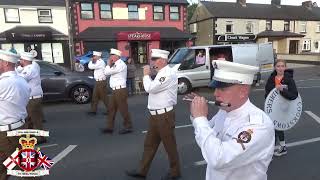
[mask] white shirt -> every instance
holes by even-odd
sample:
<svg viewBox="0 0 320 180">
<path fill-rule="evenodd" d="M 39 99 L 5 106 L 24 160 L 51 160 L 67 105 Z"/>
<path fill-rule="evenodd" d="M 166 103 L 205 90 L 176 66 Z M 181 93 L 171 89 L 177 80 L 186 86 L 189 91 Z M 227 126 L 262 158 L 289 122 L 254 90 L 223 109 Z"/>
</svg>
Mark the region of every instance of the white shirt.
<svg viewBox="0 0 320 180">
<path fill-rule="evenodd" d="M 209 122 L 206 117 L 199 117 L 194 119 L 193 123 L 195 130 L 195 139 L 201 149 L 202 155 L 207 163 L 206 180 L 267 180 L 267 170 L 273 155 L 275 142 L 274 131 L 274 124 L 266 114 L 251 103 L 249 99 L 247 102 L 237 109 L 227 113 L 225 110 L 220 110 Z M 252 139 L 245 143 L 238 142 L 241 134 L 247 134 L 249 133 Z M 247 137 L 242 140 L 248 139 Z"/>
<path fill-rule="evenodd" d="M 90 63 L 89 61 L 88 68 L 94 70 L 94 77 L 96 81 L 106 80 L 104 79 L 106 79 L 106 75 L 104 74 L 104 70 L 106 65 L 104 61 L 102 59 L 98 59 L 94 64 L 91 60 Z"/>
<path fill-rule="evenodd" d="M 15 71 L 10 71 L 8 72 L 2 73 L 0 76 L 0 125 L 8 125 L 16 122 L 27 117 L 27 114 L 26 107 L 28 103 L 30 94 L 31 91 L 29 86 L 25 79 L 20 76 L 19 77 Z"/>
<path fill-rule="evenodd" d="M 148 75 L 143 77 L 143 82 L 144 88 L 147 93 L 149 93 L 148 100 L 148 109 L 154 110 L 158 109 L 162 109 L 168 107 L 173 106 L 177 104 L 177 99 L 178 79 L 176 73 L 168 66 L 166 66 L 160 70 L 153 81 Z"/>
<path fill-rule="evenodd" d="M 33 60 L 32 64 L 28 65 L 24 67 L 23 68 L 21 72 L 18 72 L 18 75 L 23 77 L 28 83 L 31 89 L 30 97 L 32 96 L 36 96 L 43 95 L 43 91 L 41 86 L 40 69 L 39 65 L 35 62 Z M 17 69 L 19 69 L 18 67 Z"/>
<path fill-rule="evenodd" d="M 126 87 L 127 73 L 127 65 L 120 59 L 116 61 L 112 67 L 111 68 L 108 64 L 106 67 L 104 71 L 105 75 L 109 76 L 110 75 L 111 75 L 110 80 L 110 87 L 113 88 L 119 88 L 121 85 L 121 88 L 125 88 Z"/>
</svg>

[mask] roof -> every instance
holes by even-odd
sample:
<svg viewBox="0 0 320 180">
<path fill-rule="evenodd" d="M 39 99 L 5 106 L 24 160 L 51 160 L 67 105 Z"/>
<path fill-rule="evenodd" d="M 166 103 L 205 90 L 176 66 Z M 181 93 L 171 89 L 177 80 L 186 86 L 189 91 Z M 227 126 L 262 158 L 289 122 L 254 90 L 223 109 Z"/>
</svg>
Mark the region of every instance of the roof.
<svg viewBox="0 0 320 180">
<path fill-rule="evenodd" d="M 14 5 L 31 6 L 63 6 L 63 8 L 66 4 L 65 5 L 65 0 L 0 0 L 0 5 Z"/>
<path fill-rule="evenodd" d="M 178 4 L 184 4 L 188 5 L 189 4 L 187 0 L 113 0 L 113 2 L 119 2 L 136 3 L 161 3 Z M 71 1 L 78 2 L 95 2 L 92 0 L 73 0 Z M 110 2 L 110 0 L 101 0 L 98 2 Z"/>
<path fill-rule="evenodd" d="M 259 38 L 264 37 L 303 37 L 306 35 L 291 32 L 287 31 L 262 31 L 264 32 L 259 32 L 261 33 L 257 34 L 257 37 L 261 37 Z"/>
<path fill-rule="evenodd" d="M 210 18 L 232 18 L 255 19 L 264 19 L 287 20 L 320 20 L 320 7 L 314 7 L 310 10 L 305 7 L 301 6 L 280 5 L 280 8 L 274 5 L 268 4 L 260 4 L 246 3 L 246 6 L 244 7 L 238 3 L 222 2 L 217 2 L 201 1 L 197 8 L 201 7 L 202 4 L 208 12 L 208 17 L 198 17 L 194 14 L 190 22 L 191 23 Z"/>
<path fill-rule="evenodd" d="M 101 41 L 112 40 L 116 40 L 117 36 L 117 33 L 123 31 L 139 31 L 144 32 L 142 31 L 149 32 L 151 31 L 160 32 L 160 36 L 162 40 L 171 40 L 184 39 L 188 39 L 192 37 L 191 35 L 178 29 L 174 27 L 90 27 L 85 30 L 79 34 L 77 38 L 80 39 L 90 41 Z"/>
</svg>

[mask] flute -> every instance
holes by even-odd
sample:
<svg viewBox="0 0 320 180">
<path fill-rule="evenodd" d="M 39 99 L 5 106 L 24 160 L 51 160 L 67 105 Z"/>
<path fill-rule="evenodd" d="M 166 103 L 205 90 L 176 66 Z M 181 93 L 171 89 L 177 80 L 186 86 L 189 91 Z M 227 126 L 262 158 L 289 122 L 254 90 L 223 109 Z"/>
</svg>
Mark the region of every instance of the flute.
<svg viewBox="0 0 320 180">
<path fill-rule="evenodd" d="M 205 101 L 209 104 L 211 104 L 224 107 L 229 107 L 232 105 L 230 103 L 226 103 L 218 101 L 211 101 L 207 100 Z M 193 100 L 194 99 L 187 98 L 183 98 L 184 101 L 188 101 L 192 102 Z"/>
</svg>

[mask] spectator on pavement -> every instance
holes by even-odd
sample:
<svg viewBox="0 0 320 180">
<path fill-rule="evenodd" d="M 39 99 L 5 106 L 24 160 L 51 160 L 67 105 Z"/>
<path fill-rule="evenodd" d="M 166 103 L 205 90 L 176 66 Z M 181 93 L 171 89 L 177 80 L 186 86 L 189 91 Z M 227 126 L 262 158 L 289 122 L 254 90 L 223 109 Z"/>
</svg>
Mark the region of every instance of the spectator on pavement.
<svg viewBox="0 0 320 180">
<path fill-rule="evenodd" d="M 127 64 L 127 80 L 126 85 L 127 83 L 128 92 L 129 96 L 132 96 L 133 95 L 135 91 L 134 86 L 135 88 L 135 75 L 136 67 L 134 63 L 134 62 L 131 57 L 128 57 Z"/>
</svg>

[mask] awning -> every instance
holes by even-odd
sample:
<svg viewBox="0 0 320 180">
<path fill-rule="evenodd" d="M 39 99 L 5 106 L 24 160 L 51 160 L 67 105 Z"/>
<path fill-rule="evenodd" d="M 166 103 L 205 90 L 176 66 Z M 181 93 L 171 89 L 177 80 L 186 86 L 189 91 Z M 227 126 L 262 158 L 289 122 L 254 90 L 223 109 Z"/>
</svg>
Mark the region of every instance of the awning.
<svg viewBox="0 0 320 180">
<path fill-rule="evenodd" d="M 130 41 L 131 40 L 183 40 L 189 40 L 193 36 L 174 27 L 89 27 L 78 35 L 75 39 L 86 41 L 109 41 L 126 40 Z"/>
<path fill-rule="evenodd" d="M 68 40 L 68 36 L 62 33 L 55 29 L 48 26 L 17 26 L 1 33 L 0 34 L 0 41 L 39 41 L 58 40 Z"/>
<path fill-rule="evenodd" d="M 264 31 L 262 32 L 261 32 L 258 34 L 257 35 L 258 38 L 269 37 L 279 37 L 283 38 L 290 37 L 303 37 L 306 35 L 291 32 L 287 31 Z"/>
</svg>

